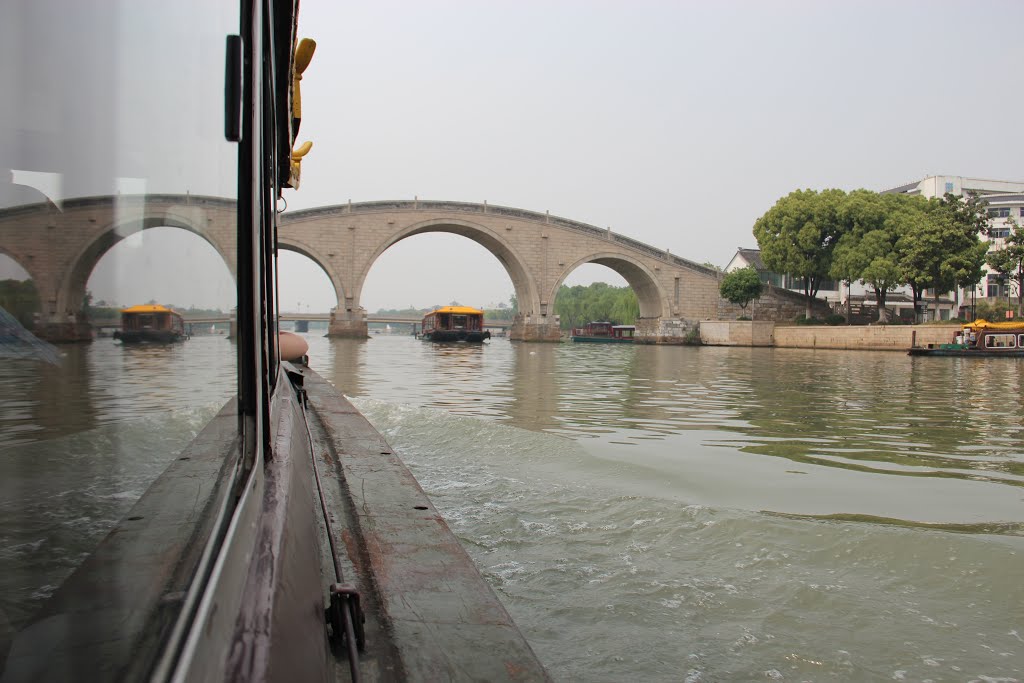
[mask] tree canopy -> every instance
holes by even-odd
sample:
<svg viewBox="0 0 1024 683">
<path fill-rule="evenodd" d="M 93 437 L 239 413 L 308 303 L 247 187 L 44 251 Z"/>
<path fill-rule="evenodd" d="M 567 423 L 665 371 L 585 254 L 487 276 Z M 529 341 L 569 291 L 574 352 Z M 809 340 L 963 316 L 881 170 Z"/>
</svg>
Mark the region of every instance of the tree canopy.
<svg viewBox="0 0 1024 683">
<path fill-rule="evenodd" d="M 22 281 L 11 279 L 0 280 L 0 306 L 14 317 L 25 327 L 31 327 L 34 314 L 40 310 L 40 299 L 33 280 Z"/>
<path fill-rule="evenodd" d="M 882 195 L 865 190 L 857 190 L 844 197 L 840 210 L 843 232 L 836 247 L 830 272 L 833 277 L 849 282 L 862 281 L 874 289 L 879 322 L 887 322 L 886 303 L 887 293 L 895 289 L 901 282 L 901 270 L 896 245 L 902 233 L 903 224 L 899 219 L 899 206 L 904 198 L 898 195 Z"/>
<path fill-rule="evenodd" d="M 988 220 L 984 201 L 976 196 L 960 197 L 948 194 L 943 199 L 927 199 L 915 195 L 881 194 L 862 189 L 847 193 L 835 188 L 821 191 L 797 190 L 778 200 L 774 206 L 755 222 L 753 231 L 760 247 L 762 260 L 769 269 L 803 279 L 810 314 L 810 298 L 816 295 L 824 278 L 829 276 L 850 283 L 858 281 L 873 287 L 880 320 L 885 321 L 886 295 L 900 285 L 909 285 L 913 291 L 915 310 L 925 287 L 934 290 L 937 307 L 939 294 L 955 288 L 974 285 L 980 280 L 988 246 L 978 236 L 987 232 Z"/>
<path fill-rule="evenodd" d="M 554 307 L 555 314 L 560 316 L 560 325 L 562 329 L 570 329 L 574 327 L 581 327 L 592 321 L 604 321 L 626 325 L 633 324 L 639 316 L 639 305 L 636 295 L 630 287 L 616 287 L 599 281 L 588 286 L 579 285 L 570 287 L 564 285 L 559 288 Z"/>
<path fill-rule="evenodd" d="M 1014 284 L 1018 293 L 1018 316 L 1024 315 L 1024 307 L 1020 293 L 1024 284 L 1024 229 L 1013 218 L 1009 218 L 1010 234 L 1005 238 L 1002 248 L 989 252 L 987 261 L 989 266 L 1009 282 Z"/>
<path fill-rule="evenodd" d="M 987 221 L 979 218 L 976 200 L 971 199 L 963 200 L 963 207 L 959 198 L 947 194 L 943 200 L 928 200 L 921 213 L 909 219 L 898 244 L 903 283 L 909 284 L 914 291 L 915 306 L 923 288 L 932 288 L 937 309 L 939 295 L 958 286 L 964 287 L 976 284 L 982 276 L 988 245 L 979 238 L 978 225 L 987 225 Z"/>
<path fill-rule="evenodd" d="M 808 297 L 807 316 L 811 316 L 811 298 L 815 297 L 822 281 L 828 277 L 831 269 L 833 253 L 843 232 L 844 226 L 840 211 L 846 193 L 838 189 L 827 189 L 820 192 L 808 189 L 795 191 L 777 201 L 773 207 L 755 222 L 753 231 L 761 251 L 761 257 L 766 266 L 773 271 L 804 279 L 804 294 Z"/>
<path fill-rule="evenodd" d="M 720 284 L 720 292 L 721 296 L 732 303 L 737 304 L 743 309 L 752 301 L 760 296 L 764 286 L 756 269 L 752 265 L 731 272 L 725 275 Z"/>
</svg>

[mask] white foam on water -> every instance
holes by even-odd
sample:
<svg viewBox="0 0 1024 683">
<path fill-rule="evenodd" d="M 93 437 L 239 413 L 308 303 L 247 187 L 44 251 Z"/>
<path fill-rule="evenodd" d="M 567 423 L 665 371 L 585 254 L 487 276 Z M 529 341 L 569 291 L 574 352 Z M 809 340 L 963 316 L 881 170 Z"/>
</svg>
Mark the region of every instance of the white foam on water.
<svg viewBox="0 0 1024 683">
<path fill-rule="evenodd" d="M 1009 654 L 1022 640 L 1002 604 L 1024 604 L 1024 587 L 996 568 L 1012 563 L 1024 540 L 846 522 L 783 518 L 687 499 L 686 489 L 672 490 L 673 474 L 657 486 L 635 486 L 638 468 L 647 477 L 646 465 L 595 456 L 591 444 L 520 429 L 492 420 L 370 399 L 354 401 L 407 463 L 503 601 L 557 680 L 678 680 L 679 672 L 692 672 L 696 680 L 755 680 L 774 672 L 798 680 L 866 680 L 879 668 L 919 681 L 943 667 L 1011 674 L 1021 657 Z M 965 643 L 936 665 L 935 645 L 983 626 L 1006 634 L 989 654 Z M 805 643 L 804 651 L 794 661 L 786 643 Z M 687 658 L 695 650 L 702 652 L 699 668 Z M 845 634 L 841 650 L 835 649 L 837 633 Z"/>
</svg>

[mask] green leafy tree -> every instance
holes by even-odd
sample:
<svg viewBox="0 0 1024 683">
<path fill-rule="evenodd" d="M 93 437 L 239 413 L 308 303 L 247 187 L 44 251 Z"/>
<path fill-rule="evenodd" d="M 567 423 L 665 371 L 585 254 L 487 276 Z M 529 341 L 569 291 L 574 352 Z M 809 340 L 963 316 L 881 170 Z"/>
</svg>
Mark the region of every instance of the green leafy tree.
<svg viewBox="0 0 1024 683">
<path fill-rule="evenodd" d="M 617 324 L 633 324 L 639 316 L 639 305 L 635 294 L 630 287 L 615 287 L 599 281 L 588 286 L 579 285 L 570 287 L 564 285 L 560 287 L 555 301 L 554 312 L 559 316 L 562 329 L 569 329 L 573 327 L 581 327 L 589 322 L 598 321 L 607 321 Z"/>
<path fill-rule="evenodd" d="M 738 304 L 744 311 L 750 302 L 761 296 L 764 286 L 755 267 L 749 266 L 731 272 L 725 275 L 720 284 L 720 295 L 731 303 Z"/>
<path fill-rule="evenodd" d="M 765 265 L 773 271 L 803 278 L 807 306 L 806 317 L 812 316 L 812 301 L 819 289 L 821 282 L 829 276 L 833 253 L 846 227 L 839 213 L 846 193 L 838 189 L 829 189 L 818 192 L 809 189 L 795 191 L 777 201 L 773 207 L 755 222 L 753 230 Z"/>
<path fill-rule="evenodd" d="M 982 198 L 971 195 L 960 197 L 947 193 L 939 203 L 940 210 L 948 217 L 952 225 L 951 234 L 954 239 L 948 243 L 949 252 L 944 264 L 944 273 L 952 282 L 954 287 L 965 288 L 974 286 L 982 279 L 989 246 L 987 242 L 982 241 L 980 236 L 988 233 L 990 222 L 987 210 L 987 204 Z M 935 290 L 935 304 L 937 317 L 939 292 Z"/>
<path fill-rule="evenodd" d="M 932 219 L 931 213 L 938 209 L 938 202 L 915 195 L 892 195 L 895 197 L 893 211 L 889 219 L 901 235 L 896 244 L 896 248 L 900 271 L 900 281 L 911 288 L 913 304 L 916 318 L 924 291 L 928 285 L 930 276 L 922 258 L 929 250 L 916 251 L 912 248 L 917 246 L 914 240 L 922 233 L 926 231 L 926 223 Z"/>
<path fill-rule="evenodd" d="M 987 261 L 990 267 L 1015 286 L 1018 296 L 1017 316 L 1024 316 L 1024 298 L 1020 294 L 1024 285 L 1024 229 L 1013 218 L 1009 218 L 1010 233 L 1004 240 L 1004 247 L 987 253 Z"/>
<path fill-rule="evenodd" d="M 12 279 L 0 280 L 0 306 L 20 322 L 24 327 L 32 327 L 34 314 L 40 310 L 40 299 L 36 288 L 32 280 L 21 281 Z"/>
<path fill-rule="evenodd" d="M 895 205 L 899 201 L 896 195 L 883 195 L 865 190 L 858 190 L 847 195 L 840 210 L 841 219 L 845 225 L 844 232 L 836 247 L 830 272 L 832 276 L 849 282 L 860 281 L 870 285 L 874 290 L 879 322 L 888 322 L 888 313 L 886 307 L 887 294 L 900 284 L 902 273 L 895 247 L 902 234 L 903 224 L 896 219 Z"/>
<path fill-rule="evenodd" d="M 957 198 L 948 195 L 944 200 L 930 200 L 922 219 L 913 223 L 897 243 L 903 280 L 915 288 L 931 288 L 934 295 L 935 314 L 938 318 L 938 299 L 942 292 L 947 292 L 957 287 L 973 286 L 982 278 L 988 245 L 979 239 L 977 216 L 956 205 Z"/>
</svg>

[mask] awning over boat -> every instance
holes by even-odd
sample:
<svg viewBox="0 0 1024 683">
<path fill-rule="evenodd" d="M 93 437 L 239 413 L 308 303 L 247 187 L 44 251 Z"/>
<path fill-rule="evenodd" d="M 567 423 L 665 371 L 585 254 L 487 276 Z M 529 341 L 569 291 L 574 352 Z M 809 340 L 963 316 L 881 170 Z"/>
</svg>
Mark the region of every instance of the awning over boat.
<svg viewBox="0 0 1024 683">
<path fill-rule="evenodd" d="M 156 304 L 146 304 L 144 305 L 138 305 L 121 310 L 121 313 L 172 313 L 177 314 L 177 312 L 172 309 Z"/>
<path fill-rule="evenodd" d="M 483 315 L 485 311 L 469 307 L 459 306 L 446 306 L 434 310 L 430 313 L 470 314 L 474 314 Z"/>
<path fill-rule="evenodd" d="M 1016 330 L 1024 328 L 1024 320 L 1000 322 L 993 322 L 982 319 L 976 319 L 974 322 L 964 323 L 963 328 L 972 328 L 976 330 L 982 329 L 1003 330 Z"/>
</svg>

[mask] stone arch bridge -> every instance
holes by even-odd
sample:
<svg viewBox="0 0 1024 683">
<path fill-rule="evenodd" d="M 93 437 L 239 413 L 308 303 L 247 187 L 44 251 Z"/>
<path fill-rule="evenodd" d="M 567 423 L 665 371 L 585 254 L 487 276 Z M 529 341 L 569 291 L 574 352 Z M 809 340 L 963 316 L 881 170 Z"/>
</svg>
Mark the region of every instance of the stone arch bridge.
<svg viewBox="0 0 1024 683">
<path fill-rule="evenodd" d="M 509 334 L 513 340 L 558 340 L 560 323 L 554 313 L 554 300 L 559 287 L 573 270 L 586 263 L 600 263 L 619 273 L 635 291 L 639 301 L 638 338 L 653 343 L 677 343 L 703 319 L 734 316 L 740 311 L 718 296 L 719 272 L 609 230 L 543 213 L 475 203 L 412 200 L 353 203 L 284 213 L 279 220 L 279 247 L 302 253 L 320 266 L 332 281 L 339 302 L 331 317 L 329 335 L 366 337 L 366 313 L 360 304 L 363 284 L 373 264 L 387 249 L 403 239 L 423 233 L 444 232 L 465 236 L 489 250 L 505 268 L 514 286 L 520 312 Z M 66 200 L 60 210 L 38 204 L 0 210 L 0 251 L 24 267 L 36 284 L 42 303 L 36 331 L 49 339 L 83 338 L 88 332 L 80 310 L 89 276 L 100 258 L 119 241 L 140 230 L 163 225 L 194 232 L 212 245 L 235 275 L 235 202 L 227 199 L 186 195 L 117 196 Z"/>
</svg>

